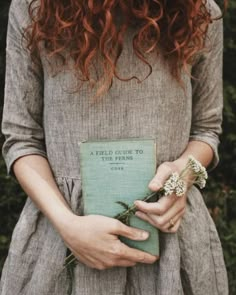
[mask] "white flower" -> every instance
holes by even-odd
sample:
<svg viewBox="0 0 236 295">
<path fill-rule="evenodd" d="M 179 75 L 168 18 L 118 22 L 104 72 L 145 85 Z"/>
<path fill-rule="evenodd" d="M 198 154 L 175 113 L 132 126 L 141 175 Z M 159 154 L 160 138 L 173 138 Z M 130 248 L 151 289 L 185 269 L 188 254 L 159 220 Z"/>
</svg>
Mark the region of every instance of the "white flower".
<svg viewBox="0 0 236 295">
<path fill-rule="evenodd" d="M 190 155 L 188 159 L 188 165 L 187 165 L 192 171 L 194 177 L 195 175 L 195 179 L 194 184 L 200 185 L 199 186 L 200 188 L 204 188 L 206 184 L 206 180 L 208 177 L 208 175 L 205 167 L 197 160 L 191 155 Z"/>
<path fill-rule="evenodd" d="M 193 172 L 195 172 L 197 174 L 202 171 L 202 168 L 204 168 L 199 161 L 195 159 L 191 154 L 188 159 L 189 161 L 189 165 Z"/>
<path fill-rule="evenodd" d="M 208 177 L 208 175 L 205 167 L 202 167 L 201 173 L 204 178 L 207 179 Z"/>
<path fill-rule="evenodd" d="M 199 185 L 199 186 L 202 190 L 204 188 L 206 184 L 206 180 L 202 178 L 198 179 L 195 181 L 195 184 Z"/>
<path fill-rule="evenodd" d="M 175 192 L 178 197 L 180 197 L 184 195 L 187 189 L 185 182 L 180 178 L 179 179 L 177 183 L 177 185 L 175 191 Z"/>
<path fill-rule="evenodd" d="M 184 181 L 182 180 L 177 172 L 175 172 L 171 174 L 171 175 L 165 183 L 164 186 L 164 192 L 165 196 L 168 196 L 174 193 L 178 196 L 180 197 L 183 196 L 186 191 L 186 186 Z"/>
<path fill-rule="evenodd" d="M 187 189 L 187 185 L 185 177 L 186 176 L 186 172 L 190 171 L 194 179 L 193 183 L 190 184 L 197 184 L 201 189 L 205 187 L 206 183 L 206 179 L 208 178 L 207 172 L 200 162 L 196 160 L 193 156 L 189 156 L 188 162 L 187 165 L 183 171 L 179 174 L 176 172 L 172 173 L 165 183 L 163 188 L 164 190 L 164 195 L 167 196 L 174 194 L 179 197 L 183 196 L 186 193 Z"/>
</svg>

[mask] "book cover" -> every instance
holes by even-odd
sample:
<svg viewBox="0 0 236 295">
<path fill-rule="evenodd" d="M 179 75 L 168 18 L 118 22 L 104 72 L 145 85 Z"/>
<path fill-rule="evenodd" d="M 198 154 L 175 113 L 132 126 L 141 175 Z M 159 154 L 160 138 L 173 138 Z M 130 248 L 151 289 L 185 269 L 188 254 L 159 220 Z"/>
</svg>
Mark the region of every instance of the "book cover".
<svg viewBox="0 0 236 295">
<path fill-rule="evenodd" d="M 141 139 L 124 139 L 114 140 L 88 141 L 80 144 L 80 165 L 82 181 L 82 190 L 84 206 L 84 214 L 89 215 L 94 214 L 113 217 L 125 210 L 117 201 L 123 202 L 129 205 L 133 205 L 133 202 L 138 199 L 142 199 L 151 192 L 148 188 L 148 184 L 155 174 L 156 170 L 156 146 L 155 139 Z M 120 237 L 121 240 L 129 246 L 159 256 L 159 242 L 158 229 L 133 215 L 130 220 L 130 226 L 145 230 L 150 233 L 149 238 L 145 241 L 135 241 Z"/>
</svg>

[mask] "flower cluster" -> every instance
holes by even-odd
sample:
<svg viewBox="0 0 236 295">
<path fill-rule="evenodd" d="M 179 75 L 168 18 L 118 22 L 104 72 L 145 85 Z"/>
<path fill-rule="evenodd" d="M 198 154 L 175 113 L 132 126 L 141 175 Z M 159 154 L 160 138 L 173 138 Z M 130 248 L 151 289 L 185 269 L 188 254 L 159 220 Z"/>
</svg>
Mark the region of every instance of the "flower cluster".
<svg viewBox="0 0 236 295">
<path fill-rule="evenodd" d="M 180 197 L 184 195 L 187 189 L 186 185 L 183 179 L 181 179 L 180 175 L 176 172 L 175 172 L 171 174 L 171 175 L 165 183 L 163 189 L 164 187 L 164 195 L 166 196 L 170 195 L 174 193 L 176 194 L 176 196 Z"/>
<path fill-rule="evenodd" d="M 200 162 L 196 160 L 193 156 L 189 156 L 188 162 L 187 166 L 191 169 L 194 179 L 195 177 L 194 183 L 198 185 L 201 189 L 205 187 L 206 183 L 206 179 L 208 178 L 208 175 L 206 170 L 205 167 L 202 166 Z"/>
<path fill-rule="evenodd" d="M 148 202 L 152 202 L 163 196 L 169 196 L 173 194 L 181 198 L 187 191 L 187 187 L 193 184 L 197 184 L 201 188 L 205 187 L 206 181 L 208 177 L 206 169 L 202 165 L 202 164 L 191 155 L 188 157 L 188 161 L 184 169 L 180 173 L 173 172 L 165 182 L 162 188 L 157 192 L 153 192 L 142 199 L 142 201 Z M 136 213 L 136 206 L 134 205 L 129 206 L 129 205 L 122 202 L 117 202 L 125 208 L 125 211 L 122 212 L 114 217 L 115 218 L 128 225 L 129 225 L 129 221 L 131 216 Z"/>
<path fill-rule="evenodd" d="M 179 175 L 177 172 L 172 173 L 165 183 L 163 187 L 165 196 L 168 196 L 174 193 L 179 197 L 183 196 L 187 190 L 187 184 L 191 181 L 187 179 L 185 179 L 187 174 L 189 177 L 190 175 L 190 179 L 192 179 L 191 184 L 197 184 L 201 189 L 205 187 L 206 183 L 206 180 L 208 177 L 206 169 L 202 165 L 202 164 L 191 155 L 188 157 L 188 161 L 186 167 L 183 169 Z"/>
</svg>

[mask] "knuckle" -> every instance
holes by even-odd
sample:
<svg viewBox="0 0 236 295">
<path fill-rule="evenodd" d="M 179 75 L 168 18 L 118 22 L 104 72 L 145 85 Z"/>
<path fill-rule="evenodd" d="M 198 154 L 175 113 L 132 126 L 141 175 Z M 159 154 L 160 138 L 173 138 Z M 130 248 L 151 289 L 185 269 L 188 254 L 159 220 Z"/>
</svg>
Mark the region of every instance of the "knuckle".
<svg viewBox="0 0 236 295">
<path fill-rule="evenodd" d="M 119 249 L 118 256 L 121 257 L 126 256 L 126 250 L 121 247 L 119 247 Z"/>
<path fill-rule="evenodd" d="M 109 253 L 115 256 L 120 256 L 122 251 L 120 245 L 114 245 L 109 251 Z"/>
<path fill-rule="evenodd" d="M 131 238 L 135 239 L 140 237 L 139 233 L 135 231 L 131 231 L 129 234 L 130 238 Z"/>
<path fill-rule="evenodd" d="M 130 233 L 133 238 L 142 238 L 143 236 L 143 232 L 139 230 L 133 229 L 132 230 Z"/>
<path fill-rule="evenodd" d="M 165 208 L 162 206 L 158 208 L 158 212 L 156 212 L 160 215 L 163 215 L 165 212 Z"/>
<path fill-rule="evenodd" d="M 130 227 L 129 229 L 128 227 L 127 233 L 131 236 L 137 236 L 138 230 L 135 229 Z"/>
<path fill-rule="evenodd" d="M 121 226 L 122 228 L 120 221 L 118 220 L 114 220 L 114 222 L 113 226 L 115 231 L 117 231 L 121 230 Z"/>
<path fill-rule="evenodd" d="M 137 260 L 141 262 L 144 261 L 145 261 L 146 256 L 144 255 L 146 254 L 138 254 L 137 256 Z"/>
<path fill-rule="evenodd" d="M 165 219 L 163 217 L 159 217 L 156 221 L 156 222 L 159 226 L 163 226 L 165 223 Z"/>
</svg>

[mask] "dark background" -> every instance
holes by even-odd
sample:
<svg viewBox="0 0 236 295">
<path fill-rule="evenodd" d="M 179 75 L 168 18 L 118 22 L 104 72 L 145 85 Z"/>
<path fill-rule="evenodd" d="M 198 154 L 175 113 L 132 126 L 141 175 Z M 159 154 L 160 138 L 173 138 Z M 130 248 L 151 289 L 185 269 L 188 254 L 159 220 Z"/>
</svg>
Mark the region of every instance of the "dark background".
<svg viewBox="0 0 236 295">
<path fill-rule="evenodd" d="M 207 187 L 204 191 L 204 197 L 210 212 L 216 224 L 222 243 L 228 272 L 230 288 L 230 294 L 236 294 L 236 0 L 231 0 L 229 6 L 227 13 L 224 19 L 224 37 L 225 41 L 224 58 L 224 110 L 223 133 L 221 137 L 220 154 L 221 161 L 219 165 L 210 175 Z M 0 155 L 0 255 L 0 269 L 1 269 L 7 254 L 7 252 L 12 232 L 25 201 L 25 196 L 16 181 L 6 175 L 6 170 L 4 162 Z M 10 0 L 1 0 L 0 5 L 0 119 L 1 121 L 4 91 L 5 48 L 7 17 Z M 3 142 L 3 137 L 0 133 L 0 149 Z"/>
</svg>

